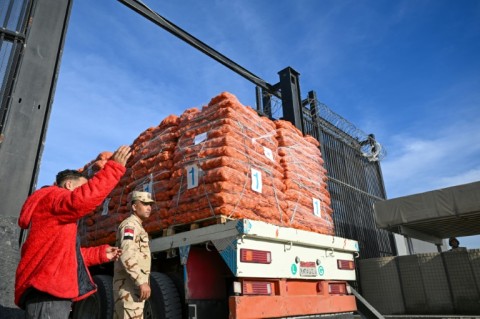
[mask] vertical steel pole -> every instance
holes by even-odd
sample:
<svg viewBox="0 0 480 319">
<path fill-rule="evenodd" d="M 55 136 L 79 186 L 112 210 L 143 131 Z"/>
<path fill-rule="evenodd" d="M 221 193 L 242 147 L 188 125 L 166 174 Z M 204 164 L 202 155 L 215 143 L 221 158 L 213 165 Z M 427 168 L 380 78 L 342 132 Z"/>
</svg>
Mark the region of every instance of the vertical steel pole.
<svg viewBox="0 0 480 319">
<path fill-rule="evenodd" d="M 299 129 L 304 132 L 303 120 L 302 105 L 299 82 L 299 73 L 290 67 L 287 67 L 278 73 L 280 77 L 279 87 L 281 92 L 283 113 L 283 119 L 291 122 Z"/>
</svg>

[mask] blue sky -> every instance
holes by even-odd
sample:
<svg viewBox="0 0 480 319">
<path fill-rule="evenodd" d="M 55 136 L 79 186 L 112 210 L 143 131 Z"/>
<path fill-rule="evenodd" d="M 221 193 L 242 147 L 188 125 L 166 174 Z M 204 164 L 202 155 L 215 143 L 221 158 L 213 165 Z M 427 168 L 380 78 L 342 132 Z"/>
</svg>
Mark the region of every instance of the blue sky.
<svg viewBox="0 0 480 319">
<path fill-rule="evenodd" d="M 373 133 L 388 152 L 381 164 L 388 196 L 392 198 L 480 180 L 480 32 L 480 0 L 349 1 L 341 0 L 234 0 L 174 1 L 144 0 L 147 5 L 166 18 L 271 84 L 279 82 L 277 73 L 289 65 L 299 72 L 303 98 L 311 90 L 315 90 L 319 100 L 366 133 Z M 236 95 L 243 104 L 255 107 L 254 85 L 114 0 L 75 0 L 73 6 L 39 177 L 38 185 L 51 184 L 58 170 L 81 167 L 102 151 L 115 149 L 122 144 L 130 144 L 145 129 L 156 125 L 169 114 L 181 114 L 186 108 L 203 105 L 220 92 L 228 91 Z M 461 238 L 461 244 L 473 248 L 480 248 L 480 238 Z"/>
</svg>

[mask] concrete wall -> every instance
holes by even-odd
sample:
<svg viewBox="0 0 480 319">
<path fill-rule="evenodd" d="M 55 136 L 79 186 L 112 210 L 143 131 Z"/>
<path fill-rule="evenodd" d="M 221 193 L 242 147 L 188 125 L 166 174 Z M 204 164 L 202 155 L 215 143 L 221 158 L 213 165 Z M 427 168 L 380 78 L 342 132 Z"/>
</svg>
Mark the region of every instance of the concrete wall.
<svg viewBox="0 0 480 319">
<path fill-rule="evenodd" d="M 0 268 L 1 272 L 0 289 L 0 318 L 24 318 L 23 312 L 16 307 L 14 303 L 14 292 L 15 274 L 18 263 L 20 259 L 20 251 L 18 242 L 20 233 L 20 229 L 17 223 L 17 218 L 13 217 L 4 217 L 0 216 L 0 237 L 2 241 L 0 245 Z"/>
</svg>

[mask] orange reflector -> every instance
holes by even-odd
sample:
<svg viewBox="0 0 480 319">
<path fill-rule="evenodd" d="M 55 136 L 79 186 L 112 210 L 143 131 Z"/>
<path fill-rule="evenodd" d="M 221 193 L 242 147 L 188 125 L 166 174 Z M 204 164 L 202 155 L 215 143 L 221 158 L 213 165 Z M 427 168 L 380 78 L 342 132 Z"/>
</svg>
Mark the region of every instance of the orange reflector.
<svg viewBox="0 0 480 319">
<path fill-rule="evenodd" d="M 244 281 L 243 284 L 243 294 L 246 295 L 272 295 L 272 283 L 268 282 L 254 281 Z"/>
<path fill-rule="evenodd" d="M 355 264 L 353 260 L 337 260 L 337 263 L 338 269 L 347 270 L 351 270 L 355 269 Z"/>
<path fill-rule="evenodd" d="M 269 251 L 254 250 L 248 249 L 240 249 L 240 261 L 242 262 L 257 263 L 266 264 L 270 264 L 271 262 L 271 252 Z"/>
<path fill-rule="evenodd" d="M 346 283 L 329 283 L 329 293 L 332 294 L 338 294 L 342 295 L 347 294 L 346 285 Z"/>
</svg>

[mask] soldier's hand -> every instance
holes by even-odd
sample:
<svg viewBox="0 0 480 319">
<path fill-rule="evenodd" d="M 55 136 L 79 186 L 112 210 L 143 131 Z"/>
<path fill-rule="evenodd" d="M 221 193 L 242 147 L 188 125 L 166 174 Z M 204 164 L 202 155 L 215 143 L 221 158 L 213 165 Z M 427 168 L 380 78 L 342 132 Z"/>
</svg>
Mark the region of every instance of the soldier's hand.
<svg viewBox="0 0 480 319">
<path fill-rule="evenodd" d="M 120 146 L 113 154 L 111 158 L 111 159 L 124 166 L 125 166 L 128 159 L 130 158 L 131 154 L 131 148 L 128 146 L 123 145 L 125 146 Z"/>
<path fill-rule="evenodd" d="M 110 261 L 114 261 L 118 260 L 122 253 L 122 250 L 117 247 L 112 247 L 110 246 L 106 248 L 106 255 L 107 257 Z"/>
<path fill-rule="evenodd" d="M 151 294 L 151 289 L 148 283 L 144 283 L 139 286 L 140 300 L 141 301 L 143 301 L 149 298 Z"/>
</svg>

